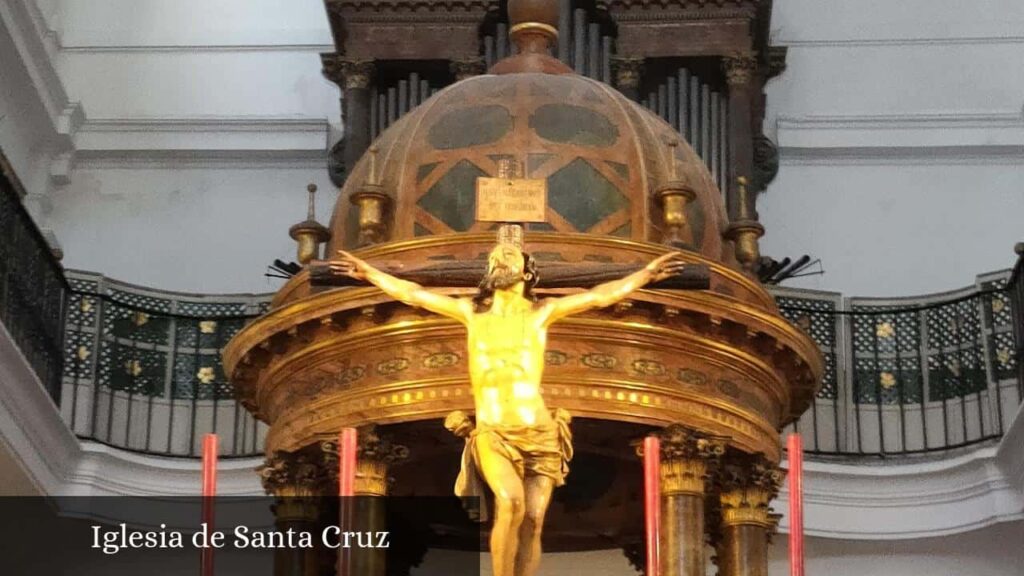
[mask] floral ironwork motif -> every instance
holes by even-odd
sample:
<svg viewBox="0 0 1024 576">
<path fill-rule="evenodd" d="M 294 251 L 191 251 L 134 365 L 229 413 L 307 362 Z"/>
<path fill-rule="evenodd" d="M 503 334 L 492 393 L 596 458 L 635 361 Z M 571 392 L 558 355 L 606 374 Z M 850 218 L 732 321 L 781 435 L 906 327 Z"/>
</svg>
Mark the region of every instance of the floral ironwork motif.
<svg viewBox="0 0 1024 576">
<path fill-rule="evenodd" d="M 137 376 L 141 374 L 143 370 L 142 363 L 138 360 L 129 360 L 125 362 L 125 372 L 132 376 Z"/>
<path fill-rule="evenodd" d="M 895 387 L 897 383 L 897 380 L 894 374 L 890 372 L 882 372 L 880 375 L 879 381 L 882 388 L 887 389 L 891 389 Z"/>
<path fill-rule="evenodd" d="M 204 384 L 210 384 L 216 380 L 216 375 L 215 371 L 213 367 L 206 366 L 200 368 L 196 375 L 197 380 Z"/>
<path fill-rule="evenodd" d="M 879 323 L 876 327 L 876 335 L 880 338 L 886 339 L 891 337 L 895 334 L 895 330 L 891 322 L 885 321 L 886 322 Z"/>
</svg>

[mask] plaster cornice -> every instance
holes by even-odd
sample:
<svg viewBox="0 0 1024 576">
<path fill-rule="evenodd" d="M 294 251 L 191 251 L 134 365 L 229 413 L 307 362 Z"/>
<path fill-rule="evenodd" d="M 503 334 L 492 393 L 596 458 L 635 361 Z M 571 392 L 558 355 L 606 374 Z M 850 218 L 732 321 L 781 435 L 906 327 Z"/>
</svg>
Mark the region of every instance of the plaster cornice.
<svg viewBox="0 0 1024 576">
<path fill-rule="evenodd" d="M 71 148 L 71 138 L 86 118 L 80 103 L 71 101 L 52 59 L 60 47 L 55 33 L 47 28 L 44 18 L 32 0 L 8 0 L 0 3 L 0 33 L 6 34 L 13 43 L 28 74 L 37 100 L 41 102 L 50 120 L 50 127 L 59 147 Z"/>
</svg>

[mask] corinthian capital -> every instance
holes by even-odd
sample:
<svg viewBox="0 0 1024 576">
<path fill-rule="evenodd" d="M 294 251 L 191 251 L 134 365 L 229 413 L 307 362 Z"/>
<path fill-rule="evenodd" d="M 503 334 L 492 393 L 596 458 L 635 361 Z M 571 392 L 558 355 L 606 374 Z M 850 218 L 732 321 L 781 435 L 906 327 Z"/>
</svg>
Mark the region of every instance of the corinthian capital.
<svg viewBox="0 0 1024 576">
<path fill-rule="evenodd" d="M 347 58 L 337 54 L 321 54 L 323 73 L 325 77 L 347 90 L 352 89 L 364 89 L 369 87 L 372 81 L 375 70 L 375 63 L 371 60 L 358 60 Z"/>
<path fill-rule="evenodd" d="M 304 497 L 320 495 L 323 491 L 327 477 L 323 459 L 316 454 L 302 451 L 294 452 L 282 452 L 278 451 L 267 459 L 264 465 L 260 466 L 257 470 L 266 493 L 280 497 Z"/>
<path fill-rule="evenodd" d="M 479 58 L 474 59 L 454 60 L 450 62 L 450 68 L 455 77 L 456 81 L 460 81 L 485 73 L 485 64 L 483 60 Z"/>
<path fill-rule="evenodd" d="M 775 525 L 774 517 L 769 506 L 772 499 L 777 496 L 785 473 L 776 465 L 760 457 L 751 457 L 741 462 L 730 462 L 724 468 L 721 480 L 722 490 L 720 497 L 723 526 L 746 524 L 751 524 L 770 529 Z"/>
<path fill-rule="evenodd" d="M 672 425 L 661 431 L 661 479 L 663 492 L 667 495 L 682 494 L 704 495 L 707 482 L 717 470 L 719 461 L 725 452 L 726 445 L 724 439 L 709 436 L 679 425 Z"/>
<path fill-rule="evenodd" d="M 641 58 L 621 58 L 615 57 L 612 62 L 615 72 L 615 80 L 617 88 L 638 88 L 643 70 L 644 60 Z"/>
<path fill-rule="evenodd" d="M 748 84 L 752 81 L 753 76 L 758 67 L 758 61 L 755 53 L 742 53 L 723 58 L 722 63 L 728 85 L 733 86 Z"/>
</svg>

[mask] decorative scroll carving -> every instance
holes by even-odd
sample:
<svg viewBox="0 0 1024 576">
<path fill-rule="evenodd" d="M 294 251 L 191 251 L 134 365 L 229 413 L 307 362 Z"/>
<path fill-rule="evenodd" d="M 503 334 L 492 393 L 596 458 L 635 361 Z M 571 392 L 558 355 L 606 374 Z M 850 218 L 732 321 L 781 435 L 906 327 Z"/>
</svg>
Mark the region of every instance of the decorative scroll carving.
<svg viewBox="0 0 1024 576">
<path fill-rule="evenodd" d="M 753 156 L 754 166 L 752 188 L 752 192 L 756 193 L 765 190 L 777 175 L 779 168 L 779 157 L 778 148 L 772 140 L 765 135 L 761 134 L 754 137 L 753 146 Z"/>
</svg>

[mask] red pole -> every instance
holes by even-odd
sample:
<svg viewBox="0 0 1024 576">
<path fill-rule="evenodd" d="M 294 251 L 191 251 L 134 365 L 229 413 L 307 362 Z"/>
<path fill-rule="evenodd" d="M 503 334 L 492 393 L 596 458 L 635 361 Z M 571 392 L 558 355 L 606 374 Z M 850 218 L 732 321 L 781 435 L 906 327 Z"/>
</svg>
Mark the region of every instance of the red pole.
<svg viewBox="0 0 1024 576">
<path fill-rule="evenodd" d="M 202 521 L 206 526 L 207 535 L 212 533 L 214 525 L 214 499 L 216 494 L 218 438 L 216 434 L 206 434 L 203 440 L 202 463 Z M 214 549 L 208 546 L 201 549 L 201 576 L 213 576 L 214 570 Z"/>
<path fill-rule="evenodd" d="M 789 490 L 789 517 L 790 528 L 789 539 L 791 571 L 791 576 L 804 576 L 803 502 L 802 467 L 803 454 L 802 439 L 799 433 L 793 433 L 788 436 L 787 443 Z"/>
<path fill-rule="evenodd" d="M 354 491 L 356 460 L 357 440 L 356 430 L 353 428 L 344 428 L 340 434 L 339 451 L 339 496 L 344 497 L 349 497 L 354 496 Z"/>
<path fill-rule="evenodd" d="M 660 439 L 655 436 L 650 436 L 644 439 L 644 490 L 646 545 L 646 576 L 659 576 L 660 562 L 659 552 L 660 528 Z"/>
<path fill-rule="evenodd" d="M 352 499 L 355 494 L 355 484 L 357 441 L 356 428 L 346 428 L 341 431 L 339 438 L 338 458 L 339 462 L 339 497 L 340 527 L 343 532 L 351 530 L 353 518 Z M 338 568 L 338 576 L 350 576 L 350 549 L 342 547 L 339 551 Z"/>
</svg>

